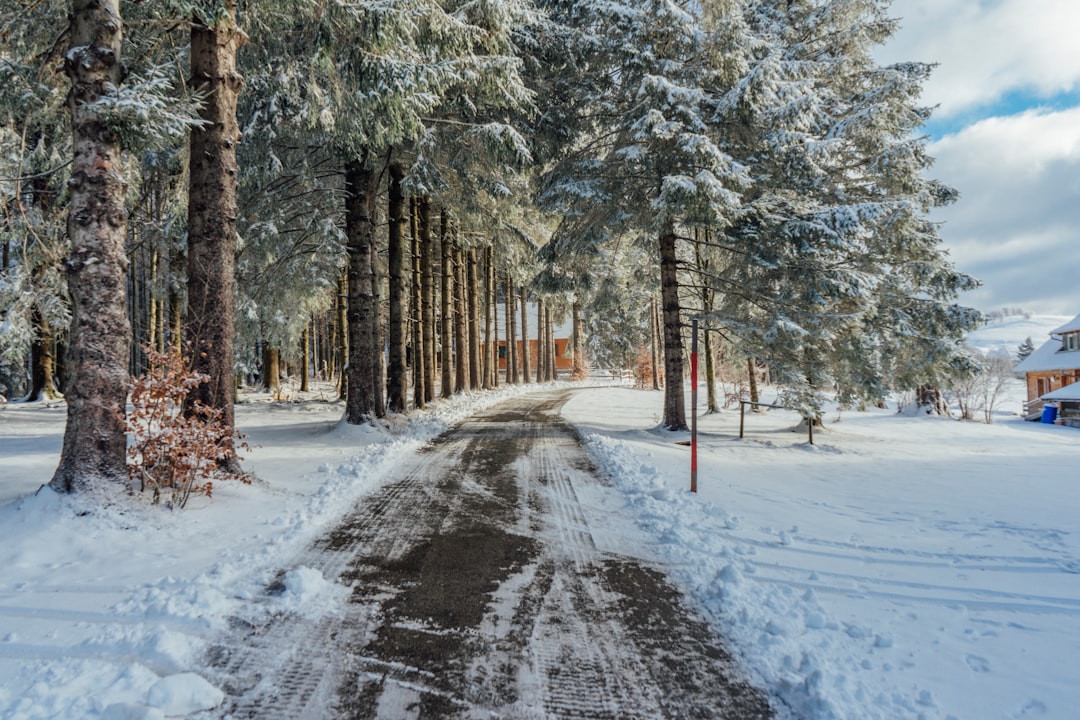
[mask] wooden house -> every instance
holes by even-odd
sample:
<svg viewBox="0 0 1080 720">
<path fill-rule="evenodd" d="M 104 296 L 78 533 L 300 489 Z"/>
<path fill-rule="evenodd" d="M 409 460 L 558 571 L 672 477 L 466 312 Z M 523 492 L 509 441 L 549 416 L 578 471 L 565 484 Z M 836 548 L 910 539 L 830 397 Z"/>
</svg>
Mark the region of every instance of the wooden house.
<svg viewBox="0 0 1080 720">
<path fill-rule="evenodd" d="M 1016 371 L 1025 374 L 1027 385 L 1027 401 L 1024 406 L 1024 416 L 1031 421 L 1041 419 L 1044 405 L 1052 401 L 1059 409 L 1064 420 L 1073 415 L 1080 424 L 1080 408 L 1075 407 L 1080 403 L 1080 384 L 1076 384 L 1080 377 L 1080 314 L 1070 321 L 1052 331 L 1048 340 L 1016 366 Z"/>
</svg>

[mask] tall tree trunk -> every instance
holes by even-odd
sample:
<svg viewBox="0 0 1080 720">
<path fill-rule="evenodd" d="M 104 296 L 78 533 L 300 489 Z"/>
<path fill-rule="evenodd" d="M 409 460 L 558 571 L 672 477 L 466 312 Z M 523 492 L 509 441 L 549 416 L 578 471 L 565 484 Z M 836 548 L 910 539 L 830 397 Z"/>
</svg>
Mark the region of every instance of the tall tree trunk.
<svg viewBox="0 0 1080 720">
<path fill-rule="evenodd" d="M 248 39 L 235 23 L 235 0 L 225 0 L 223 10 L 209 26 L 196 16 L 191 29 L 190 59 L 193 91 L 206 96 L 198 114 L 205 124 L 191 130 L 189 164 L 187 343 L 194 370 L 206 374 L 210 379 L 193 389 L 188 399 L 220 410 L 222 424 L 231 430 L 234 426 L 233 405 L 235 384 L 233 363 L 235 262 L 237 230 L 237 179 L 236 146 L 241 137 L 236 118 L 237 98 L 243 81 L 236 69 L 236 52 Z M 225 465 L 235 472 L 240 470 L 230 432 L 222 439 L 228 454 Z"/>
<path fill-rule="evenodd" d="M 311 320 L 309 319 L 303 330 L 301 340 L 301 366 L 300 370 L 301 378 L 300 392 L 309 392 L 309 377 L 311 373 L 311 365 L 310 361 L 311 353 L 311 337 L 310 328 L 312 324 Z"/>
<path fill-rule="evenodd" d="M 280 354 L 279 349 L 267 343 L 264 343 L 262 354 L 262 377 L 264 390 L 269 392 L 275 396 L 280 392 Z"/>
<path fill-rule="evenodd" d="M 523 285 L 520 289 L 521 336 L 522 334 L 521 349 L 521 359 L 522 379 L 525 384 L 530 383 L 530 359 L 529 338 L 527 312 L 527 290 Z"/>
<path fill-rule="evenodd" d="M 389 313 L 387 332 L 389 342 L 387 376 L 388 409 L 392 412 L 403 413 L 407 411 L 407 382 L 406 349 L 407 327 L 406 304 L 408 295 L 405 262 L 405 241 L 404 237 L 405 207 L 401 184 L 404 174 L 401 164 L 395 161 L 389 165 L 388 247 Z"/>
<path fill-rule="evenodd" d="M 536 379 L 538 383 L 546 381 L 546 369 L 545 365 L 547 357 L 545 336 L 546 338 L 545 323 L 545 304 L 542 298 L 538 298 L 536 303 L 537 319 Z"/>
<path fill-rule="evenodd" d="M 481 377 L 482 371 L 481 364 L 479 310 L 480 302 L 477 252 L 475 248 L 469 248 L 466 252 L 467 296 L 467 310 L 469 319 L 468 328 L 469 363 L 469 386 L 473 389 L 479 389 L 482 385 Z"/>
<path fill-rule="evenodd" d="M 557 357 L 552 316 L 550 306 L 545 308 L 545 327 L 546 329 L 545 338 L 547 353 L 546 368 L 548 381 L 555 381 L 557 378 Z"/>
<path fill-rule="evenodd" d="M 659 353 L 660 335 L 660 319 L 659 312 L 656 301 L 654 299 L 650 305 L 651 345 L 651 357 L 653 390 L 660 390 L 659 363 L 660 357 Z"/>
<path fill-rule="evenodd" d="M 433 246 L 431 232 L 430 200 L 426 196 L 419 199 L 418 208 L 418 224 L 420 251 L 421 297 L 421 329 L 424 358 L 423 368 L 424 380 L 424 402 L 434 401 L 435 360 L 436 356 L 435 341 L 435 318 L 433 256 Z"/>
<path fill-rule="evenodd" d="M 65 265 L 72 315 L 68 352 L 69 374 L 66 385 L 67 417 L 60 461 L 50 484 L 56 491 L 67 492 L 86 489 L 98 481 L 123 481 L 126 477 L 126 439 L 124 417 L 128 386 L 127 362 L 130 333 L 125 294 L 127 259 L 125 253 L 127 219 L 120 141 L 99 115 L 97 101 L 107 88 L 121 85 L 122 24 L 118 0 L 73 0 L 70 21 L 70 45 L 65 57 L 65 70 L 72 84 L 67 102 L 71 120 L 73 148 L 69 193 L 68 235 L 71 249 Z"/>
<path fill-rule="evenodd" d="M 455 321 L 454 325 L 456 373 L 455 378 L 455 392 L 460 392 L 469 389 L 469 360 L 468 329 L 470 321 L 468 310 L 465 253 L 457 242 L 457 229 L 455 224 L 454 231 L 454 247 L 453 251 L 455 266 Z"/>
<path fill-rule="evenodd" d="M 519 384 L 517 337 L 516 326 L 515 290 L 512 275 L 508 269 L 506 275 L 505 293 L 506 351 L 506 384 Z"/>
<path fill-rule="evenodd" d="M 486 339 L 485 350 L 485 387 L 492 390 L 498 386 L 497 350 L 498 346 L 497 298 L 496 276 L 494 264 L 493 249 L 490 245 L 485 250 L 485 284 L 486 290 L 485 335 Z"/>
<path fill-rule="evenodd" d="M 453 321 L 452 311 L 454 286 L 453 271 L 453 250 L 451 244 L 448 212 L 443 208 L 441 214 L 440 240 L 442 273 L 441 294 L 441 397 L 448 398 L 453 394 L 452 375 L 453 349 L 452 345 Z"/>
<path fill-rule="evenodd" d="M 413 380 L 413 405 L 417 408 L 425 407 L 426 350 L 423 337 L 421 300 L 422 292 L 421 262 L 420 257 L 421 252 L 419 226 L 419 210 L 417 197 L 413 196 L 410 203 L 410 221 L 412 245 L 411 261 L 412 279 L 411 307 L 410 316 L 412 331 L 411 335 L 412 343 L 411 364 Z"/>
<path fill-rule="evenodd" d="M 379 381 L 379 358 L 382 349 L 377 345 L 377 304 L 375 266 L 375 242 L 372 215 L 375 198 L 376 175 L 367 165 L 366 156 L 348 162 L 345 171 L 346 233 L 349 262 L 348 271 L 348 345 L 346 421 L 351 424 L 361 424 L 381 415 L 381 409 L 377 404 L 376 386 Z"/>
<path fill-rule="evenodd" d="M 586 369 L 586 364 L 584 358 L 584 351 L 582 339 L 581 320 L 581 307 L 579 301 L 575 299 L 572 309 L 573 316 L 572 321 L 572 335 L 571 339 L 572 347 L 572 370 L 571 377 L 575 380 L 581 380 L 585 379 Z"/>
<path fill-rule="evenodd" d="M 54 400 L 61 396 L 56 384 L 56 366 L 54 353 L 55 337 L 50 325 L 41 312 L 35 307 L 32 313 L 31 322 L 35 330 L 30 349 L 30 373 L 31 387 L 28 399 L 34 401 L 43 400 Z"/>
<path fill-rule="evenodd" d="M 747 358 L 747 364 L 750 400 L 752 402 L 760 402 L 758 385 L 757 384 L 757 368 L 755 359 L 752 356 Z M 755 406 L 755 411 L 758 409 Z"/>
<path fill-rule="evenodd" d="M 676 236 L 672 231 L 664 234 L 659 237 L 663 313 L 664 359 L 666 380 L 665 385 L 663 424 L 668 430 L 687 430 L 683 384 L 683 349 L 677 271 Z"/>
<path fill-rule="evenodd" d="M 715 366 L 715 360 L 712 339 L 712 334 L 707 328 L 703 332 L 703 348 L 705 356 L 705 375 L 707 395 L 707 413 L 715 413 L 719 412 L 716 389 Z"/>
<path fill-rule="evenodd" d="M 330 378 L 338 377 L 338 397 L 342 400 L 347 400 L 347 376 L 345 369 L 349 355 L 349 332 L 348 323 L 350 290 L 349 286 L 349 269 L 348 265 L 339 273 L 336 312 L 336 318 L 332 340 L 333 350 L 325 353 L 330 362 L 327 370 Z"/>
</svg>

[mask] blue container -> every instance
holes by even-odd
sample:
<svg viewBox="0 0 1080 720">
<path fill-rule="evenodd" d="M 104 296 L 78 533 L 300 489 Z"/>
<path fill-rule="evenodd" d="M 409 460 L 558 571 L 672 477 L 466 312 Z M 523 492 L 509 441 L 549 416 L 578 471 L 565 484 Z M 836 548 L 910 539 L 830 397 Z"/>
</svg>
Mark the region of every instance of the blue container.
<svg viewBox="0 0 1080 720">
<path fill-rule="evenodd" d="M 1056 422 L 1058 408 L 1054 405 L 1048 404 L 1043 406 L 1043 411 L 1041 421 L 1042 423 L 1051 424 Z"/>
</svg>

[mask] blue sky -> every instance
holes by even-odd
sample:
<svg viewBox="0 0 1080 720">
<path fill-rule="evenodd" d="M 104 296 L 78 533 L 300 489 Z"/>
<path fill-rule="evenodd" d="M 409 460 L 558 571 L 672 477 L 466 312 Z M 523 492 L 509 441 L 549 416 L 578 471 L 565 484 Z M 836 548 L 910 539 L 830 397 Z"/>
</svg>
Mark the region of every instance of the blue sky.
<svg viewBox="0 0 1080 720">
<path fill-rule="evenodd" d="M 988 312 L 1006 306 L 1020 306 L 1037 313 L 1072 315 L 1080 313 L 1080 37 L 1080 0 L 893 0 L 890 14 L 901 19 L 901 29 L 879 56 L 882 61 L 914 60 L 939 63 L 922 96 L 925 104 L 938 107 L 926 129 L 932 140 L 930 151 L 937 159 L 932 175 L 960 190 L 960 202 L 934 214 L 944 224 L 941 233 L 955 265 L 983 281 L 983 287 L 962 297 L 964 303 Z"/>
</svg>

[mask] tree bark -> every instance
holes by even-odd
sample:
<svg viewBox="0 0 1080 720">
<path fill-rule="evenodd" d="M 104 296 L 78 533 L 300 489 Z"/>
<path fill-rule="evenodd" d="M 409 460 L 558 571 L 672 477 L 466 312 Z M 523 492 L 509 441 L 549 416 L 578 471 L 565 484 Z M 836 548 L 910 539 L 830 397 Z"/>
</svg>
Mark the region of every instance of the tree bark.
<svg viewBox="0 0 1080 720">
<path fill-rule="evenodd" d="M 497 298 L 496 278 L 493 257 L 493 249 L 490 245 L 485 250 L 485 299 L 485 335 L 486 339 L 485 348 L 485 388 L 492 389 L 498 387 L 497 349 L 498 345 Z"/>
<path fill-rule="evenodd" d="M 35 331 L 30 348 L 30 372 L 31 388 L 27 398 L 32 401 L 60 399 L 61 394 L 56 384 L 56 365 L 54 351 L 55 337 L 50 325 L 41 312 L 35 307 L 32 313 L 31 321 Z"/>
<path fill-rule="evenodd" d="M 715 359 L 712 340 L 712 334 L 707 328 L 703 332 L 703 347 L 705 358 L 705 372 L 707 403 L 707 413 L 718 413 L 719 409 L 716 390 L 715 365 Z"/>
<path fill-rule="evenodd" d="M 545 308 L 545 324 L 546 330 L 545 339 L 547 351 L 547 359 L 546 363 L 547 377 L 548 381 L 555 381 L 557 378 L 557 368 L 556 364 L 557 356 L 552 316 L 550 306 Z"/>
<path fill-rule="evenodd" d="M 515 305 L 515 292 L 512 274 L 507 269 L 506 276 L 506 282 L 504 291 L 505 303 L 506 345 L 506 384 L 518 384 L 519 380 Z"/>
<path fill-rule="evenodd" d="M 264 344 L 262 353 L 263 385 L 265 390 L 276 396 L 280 391 L 280 354 L 279 349 L 268 344 Z"/>
<path fill-rule="evenodd" d="M 454 325 L 456 373 L 455 378 L 455 392 L 459 393 L 469 388 L 469 349 L 468 338 L 469 316 L 467 308 L 468 304 L 466 296 L 467 291 L 465 253 L 457 242 L 456 226 L 454 230 L 455 240 L 453 253 L 455 265 L 455 321 Z"/>
<path fill-rule="evenodd" d="M 303 329 L 301 340 L 301 366 L 300 371 L 301 377 L 300 392 L 309 392 L 309 376 L 311 372 L 310 355 L 310 331 L 311 321 L 310 319 Z"/>
<path fill-rule="evenodd" d="M 233 364 L 235 260 L 237 232 L 237 177 L 236 146 L 242 138 L 236 118 L 237 99 L 243 81 L 236 68 L 236 52 L 248 39 L 235 23 L 235 0 L 223 2 L 223 11 L 210 26 L 196 17 L 192 23 L 190 53 L 192 90 L 207 96 L 198 113 L 205 125 L 191 130 L 189 165 L 188 250 L 188 302 L 186 338 L 194 370 L 206 374 L 210 379 L 192 390 L 189 399 L 220 410 L 222 425 L 231 430 L 234 426 L 233 404 L 235 382 Z M 228 455 L 224 463 L 230 470 L 239 471 L 231 431 L 222 438 Z"/>
<path fill-rule="evenodd" d="M 667 232 L 659 237 L 662 291 L 665 380 L 663 424 L 669 430 L 687 430 L 683 384 L 683 349 L 677 271 L 676 238 L 674 232 Z"/>
<path fill-rule="evenodd" d="M 388 238 L 389 317 L 387 330 L 388 342 L 387 389 L 388 410 L 395 413 L 404 413 L 408 410 L 406 351 L 407 325 L 406 304 L 408 295 L 405 262 L 405 241 L 404 237 L 405 207 L 401 184 L 404 174 L 402 166 L 396 161 L 389 165 Z"/>
<path fill-rule="evenodd" d="M 651 357 L 653 390 L 660 390 L 659 364 L 660 358 L 659 350 L 660 338 L 660 325 L 659 312 L 656 301 L 654 299 L 650 305 L 651 345 Z"/>
<path fill-rule="evenodd" d="M 355 425 L 365 423 L 382 414 L 376 400 L 376 386 L 379 377 L 378 358 L 382 351 L 377 344 L 377 296 L 375 290 L 375 245 L 372 215 L 375 198 L 375 174 L 367 165 L 366 156 L 348 162 L 345 171 L 346 233 L 349 262 L 348 271 L 348 348 L 346 414 L 346 422 Z"/>
<path fill-rule="evenodd" d="M 468 329 L 469 361 L 469 384 L 471 389 L 479 389 L 482 385 L 481 375 L 482 371 L 480 345 L 480 302 L 478 264 L 476 248 L 469 248 L 466 252 L 467 292 L 467 309 L 469 318 Z"/>
<path fill-rule="evenodd" d="M 412 283 L 410 316 L 412 349 L 411 356 L 411 369 L 413 381 L 413 406 L 422 409 L 425 405 L 425 370 L 426 352 L 423 339 L 421 303 L 422 286 L 420 254 L 419 219 L 418 199 L 414 196 L 410 200 L 411 254 L 411 271 Z"/>
<path fill-rule="evenodd" d="M 543 382 L 547 380 L 545 363 L 547 359 L 545 319 L 545 305 L 542 298 L 538 298 L 536 303 L 537 321 L 536 377 L 537 382 Z"/>
<path fill-rule="evenodd" d="M 748 379 L 749 385 L 750 400 L 755 403 L 760 401 L 758 385 L 757 384 L 757 368 L 755 359 L 752 356 L 747 358 Z M 755 411 L 758 409 L 755 406 Z"/>
<path fill-rule="evenodd" d="M 418 223 L 420 254 L 421 296 L 421 329 L 424 360 L 423 366 L 424 382 L 424 402 L 434 401 L 435 360 L 436 356 L 435 343 L 435 319 L 433 253 L 431 230 L 430 203 L 428 197 L 420 197 L 418 204 Z"/>
<path fill-rule="evenodd" d="M 453 253 L 451 244 L 448 212 L 443 208 L 441 215 L 440 239 L 442 272 L 441 305 L 441 397 L 448 398 L 453 394 L 452 377 L 452 339 L 453 323 L 452 312 L 454 284 L 453 279 Z"/>
<path fill-rule="evenodd" d="M 571 339 L 572 347 L 572 372 L 571 377 L 575 380 L 581 380 L 585 379 L 586 371 L 586 364 L 584 358 L 584 352 L 582 340 L 581 321 L 581 309 L 579 301 L 576 298 L 572 307 L 573 318 L 572 319 L 572 335 Z"/>
<path fill-rule="evenodd" d="M 348 329 L 349 299 L 349 269 L 347 265 L 339 275 L 336 309 L 336 319 L 332 342 L 334 351 L 325 353 L 329 360 L 328 374 L 330 378 L 338 376 L 338 397 L 342 400 L 347 400 L 347 375 L 345 369 L 349 355 L 349 333 Z"/>
<path fill-rule="evenodd" d="M 529 342 L 527 311 L 527 293 L 526 289 L 523 285 L 520 290 L 521 336 L 522 334 L 521 351 L 521 360 L 522 378 L 524 383 L 530 383 L 530 369 L 529 365 L 530 361 Z"/>
<path fill-rule="evenodd" d="M 124 202 L 126 187 L 121 175 L 120 141 L 97 114 L 96 100 L 121 82 L 122 24 L 118 0 L 72 0 L 70 46 L 65 58 L 65 70 L 72 83 L 67 102 L 71 118 L 73 151 L 69 189 L 68 235 L 71 249 L 65 265 L 72 315 L 68 353 L 69 373 L 66 386 L 67 418 L 60 461 L 49 486 L 64 493 L 86 489 L 98 481 L 124 481 L 126 477 L 126 438 L 124 417 L 128 387 L 127 361 L 130 330 L 125 297 L 127 261 L 125 250 L 127 215 Z"/>
</svg>

